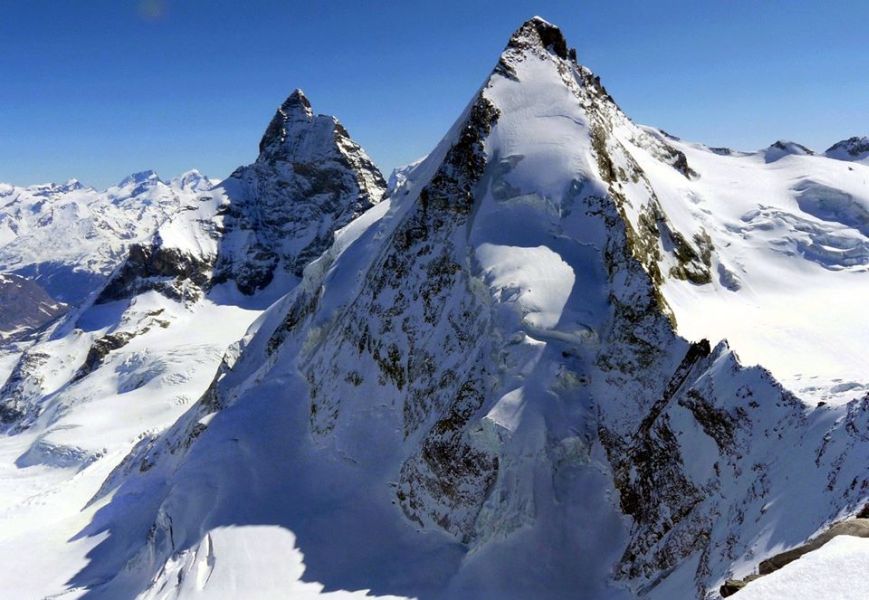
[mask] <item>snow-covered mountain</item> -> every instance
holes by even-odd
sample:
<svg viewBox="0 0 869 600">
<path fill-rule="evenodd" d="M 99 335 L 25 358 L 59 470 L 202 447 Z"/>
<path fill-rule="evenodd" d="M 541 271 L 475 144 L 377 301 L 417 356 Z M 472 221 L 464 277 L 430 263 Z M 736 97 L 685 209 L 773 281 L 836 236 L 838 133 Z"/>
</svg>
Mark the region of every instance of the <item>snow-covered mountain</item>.
<svg viewBox="0 0 869 600">
<path fill-rule="evenodd" d="M 300 91 L 279 108 L 260 145 L 261 156 L 162 225 L 147 243 L 136 243 L 101 292 L 24 354 L 0 394 L 10 434 L 0 442 L 3 500 L 0 571 L 21 598 L 63 593 L 88 598 L 300 597 L 511 598 L 716 598 L 724 579 L 744 577 L 770 556 L 805 542 L 830 524 L 855 516 L 869 500 L 869 388 L 866 377 L 869 319 L 863 306 L 869 294 L 869 167 L 824 156 L 784 141 L 752 154 L 692 144 L 630 121 L 590 70 L 580 65 L 558 28 L 536 17 L 515 31 L 494 69 L 442 141 L 425 159 L 397 172 L 388 186 L 334 118 L 314 115 Z M 835 542 L 822 559 L 865 555 L 865 547 Z"/>
<path fill-rule="evenodd" d="M 864 164 L 869 164 L 869 137 L 859 137 L 855 136 L 836 143 L 825 151 L 826 156 L 840 160 L 858 162 Z"/>
<path fill-rule="evenodd" d="M 122 260 L 129 245 L 149 238 L 160 224 L 177 211 L 196 204 L 198 196 L 210 189 L 212 182 L 195 170 L 164 183 L 152 170 L 128 176 L 115 186 L 100 192 L 73 179 L 64 184 L 52 184 L 23 187 L 0 184 L 0 271 L 15 273 L 35 281 L 57 300 L 77 305 L 102 284 L 106 278 Z"/>
<path fill-rule="evenodd" d="M 123 260 L 129 247 L 150 238 L 158 226 L 175 213 L 196 205 L 199 197 L 215 183 L 194 170 L 164 183 L 153 171 L 138 172 L 125 178 L 117 185 L 100 192 L 73 179 L 64 184 L 51 184 L 20 187 L 0 183 L 0 322 L 0 381 L 5 381 L 21 352 L 32 344 L 39 333 L 67 311 L 86 303 L 91 295 L 99 291 L 107 279 Z"/>
<path fill-rule="evenodd" d="M 56 561 L 55 536 L 63 531 L 74 537 L 87 499 L 138 440 L 149 439 L 173 423 L 196 400 L 205 393 L 221 361 L 231 362 L 232 346 L 264 309 L 296 285 L 305 262 L 332 244 L 333 233 L 379 201 L 386 186 L 381 174 L 335 118 L 312 113 L 308 100 L 297 90 L 281 105 L 263 137 L 257 162 L 240 168 L 219 185 L 203 188 L 158 226 L 149 238 L 130 240 L 125 257 L 102 286 L 62 320 L 52 326 L 7 367 L 8 377 L 0 390 L 0 418 L 9 435 L 5 439 L 3 469 L 3 532 L 0 551 L 9 566 L 17 564 L 23 539 L 38 556 L 32 566 L 46 567 L 38 579 L 18 579 L 13 589 L 17 597 L 39 597 L 63 585 L 63 578 L 71 576 Z M 46 494 L 62 500 L 62 508 L 33 500 Z M 153 175 L 121 184 L 152 185 Z"/>
</svg>

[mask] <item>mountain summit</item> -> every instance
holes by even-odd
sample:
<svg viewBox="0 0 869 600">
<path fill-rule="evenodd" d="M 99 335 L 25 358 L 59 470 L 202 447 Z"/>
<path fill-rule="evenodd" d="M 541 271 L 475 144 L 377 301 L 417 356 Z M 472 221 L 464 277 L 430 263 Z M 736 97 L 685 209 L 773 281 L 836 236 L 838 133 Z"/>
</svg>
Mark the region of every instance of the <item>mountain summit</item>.
<svg viewBox="0 0 869 600">
<path fill-rule="evenodd" d="M 334 117 L 312 114 L 308 100 L 297 89 L 282 106 L 269 129 L 279 138 L 253 164 L 242 167 L 216 186 L 197 171 L 190 171 L 166 184 L 151 170 L 133 174 L 106 192 L 110 207 L 134 212 L 138 197 L 152 198 L 167 186 L 187 201 L 144 235 L 129 239 L 123 259 L 112 264 L 107 280 L 99 282 L 83 303 L 18 356 L 10 352 L 11 368 L 0 391 L 2 422 L 9 431 L 21 431 L 34 427 L 44 429 L 40 442 L 29 449 L 29 462 L 51 464 L 66 452 L 76 458 L 60 462 L 86 464 L 95 458 L 87 444 L 79 443 L 70 451 L 69 441 L 55 433 L 66 428 L 64 419 L 90 411 L 84 398 L 100 397 L 107 409 L 120 394 L 138 389 L 159 373 L 174 379 L 162 393 L 180 393 L 176 408 L 184 405 L 191 390 L 196 398 L 207 388 L 187 383 L 216 368 L 215 362 L 264 308 L 297 284 L 304 267 L 332 243 L 334 233 L 379 201 L 386 185 L 375 166 Z M 106 373 L 132 363 L 132 370 L 144 379 L 125 384 L 105 380 Z M 142 422 L 158 423 L 179 414 L 154 408 Z M 53 304 L 43 320 L 24 314 L 19 320 L 42 324 L 62 308 Z M 161 344 L 165 355 L 144 350 L 149 344 Z M 188 356 L 171 367 L 165 361 L 167 356 Z M 147 220 L 151 206 L 146 202 L 137 214 Z M 218 315 L 225 320 L 219 323 L 211 321 Z"/>
<path fill-rule="evenodd" d="M 533 45 L 551 52 L 561 59 L 567 59 L 569 55 L 575 62 L 576 58 L 575 49 L 568 50 L 567 42 L 559 28 L 539 16 L 535 16 L 520 27 L 511 37 L 506 48 L 524 51 Z"/>
<path fill-rule="evenodd" d="M 869 402 L 852 330 L 828 322 L 822 333 L 779 307 L 821 301 L 846 313 L 862 307 L 869 240 L 857 225 L 867 202 L 863 167 L 797 152 L 770 162 L 762 153 L 725 155 L 631 122 L 590 70 L 578 64 L 559 29 L 536 16 L 513 33 L 496 66 L 447 134 L 424 160 L 402 171 L 387 194 L 379 173 L 333 117 L 315 116 L 303 94 L 293 93 L 272 118 L 255 164 L 239 169 L 195 209 L 174 217 L 118 271 L 96 304 L 56 346 L 38 346 L 12 378 L 31 429 L 41 436 L 26 452 L 28 464 L 68 461 L 81 469 L 75 485 L 89 523 L 76 512 L 63 522 L 63 535 L 81 543 L 62 564 L 65 589 L 85 590 L 93 597 L 263 596 L 340 590 L 350 597 L 557 599 L 716 598 L 721 585 L 840 521 L 858 514 L 867 502 Z M 97 396 L 123 402 L 140 389 L 185 406 L 167 418 L 131 418 L 106 451 L 78 439 L 83 421 L 96 441 L 106 420 L 69 409 Z M 790 375 L 798 393 L 802 372 L 817 372 L 818 408 L 781 384 L 774 374 Z M 820 339 L 837 343 L 836 361 L 800 358 L 800 349 Z M 736 347 L 773 362 L 775 371 L 741 363 Z M 68 362 L 79 367 L 57 394 L 52 386 Z M 853 292 L 806 298 L 803 292 L 818 289 Z M 31 377 L 52 368 L 38 395 Z M 173 346 L 160 331 L 176 331 Z"/>
<path fill-rule="evenodd" d="M 854 161 L 869 163 L 869 136 L 859 137 L 855 136 L 838 142 L 825 151 L 825 155 L 829 157 L 841 160 Z"/>
<path fill-rule="evenodd" d="M 240 292 L 249 296 L 279 280 L 277 290 L 288 291 L 307 263 L 331 244 L 333 232 L 378 202 L 385 188 L 384 178 L 361 148 L 351 140 L 347 132 L 334 117 L 313 114 L 310 103 L 300 90 L 295 90 L 279 108 L 262 138 L 259 157 L 253 164 L 237 169 L 191 212 L 181 213 L 164 225 L 148 247 L 141 245 L 134 248 L 129 261 L 103 292 L 99 301 L 107 301 L 148 289 L 156 289 L 173 297 L 196 296 L 216 285 L 231 281 Z"/>
<path fill-rule="evenodd" d="M 261 140 L 259 147 L 261 155 L 267 155 L 276 153 L 286 141 L 288 133 L 293 129 L 293 125 L 298 123 L 309 124 L 314 117 L 310 102 L 300 89 L 295 89 L 276 112 Z M 290 151 L 295 147 L 289 143 Z"/>
</svg>

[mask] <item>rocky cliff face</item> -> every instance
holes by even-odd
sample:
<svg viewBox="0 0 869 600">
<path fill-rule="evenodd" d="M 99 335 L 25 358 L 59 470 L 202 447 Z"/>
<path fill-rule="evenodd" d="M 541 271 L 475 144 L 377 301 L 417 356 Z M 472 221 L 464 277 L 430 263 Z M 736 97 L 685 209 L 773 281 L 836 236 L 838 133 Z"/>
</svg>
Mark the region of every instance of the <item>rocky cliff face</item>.
<svg viewBox="0 0 869 600">
<path fill-rule="evenodd" d="M 334 232 L 378 202 L 386 187 L 383 177 L 361 148 L 351 140 L 343 126 L 333 117 L 313 114 L 309 100 L 297 89 L 280 106 L 260 142 L 260 155 L 253 164 L 239 168 L 190 211 L 178 215 L 163 227 L 150 243 L 134 246 L 126 263 L 114 276 L 97 301 L 102 303 L 116 300 L 151 289 L 173 298 L 194 300 L 215 286 L 229 282 L 248 297 L 267 287 L 277 278 L 279 288 L 288 289 L 287 282 L 301 277 L 302 268 L 331 244 Z"/>
</svg>

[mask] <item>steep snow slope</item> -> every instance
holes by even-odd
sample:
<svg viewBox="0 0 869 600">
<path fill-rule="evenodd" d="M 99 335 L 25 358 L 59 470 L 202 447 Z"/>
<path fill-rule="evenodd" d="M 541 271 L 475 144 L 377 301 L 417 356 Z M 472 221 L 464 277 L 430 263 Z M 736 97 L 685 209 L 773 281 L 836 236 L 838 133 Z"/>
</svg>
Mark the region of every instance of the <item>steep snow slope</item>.
<svg viewBox="0 0 869 600">
<path fill-rule="evenodd" d="M 761 367 L 744 368 L 726 342 L 686 341 L 673 328 L 696 309 L 681 297 L 694 292 L 706 306 L 760 285 L 768 269 L 779 275 L 808 269 L 816 284 L 865 273 L 861 255 L 812 237 L 812 232 L 859 241 L 859 230 L 819 217 L 820 195 L 804 198 L 774 196 L 781 179 L 756 190 L 754 210 L 769 204 L 782 227 L 760 225 L 748 239 L 726 228 L 747 212 L 738 205 L 704 220 L 691 207 L 705 182 L 743 165 L 760 178 L 797 159 L 832 168 L 828 159 L 806 155 L 741 155 L 735 165 L 714 160 L 722 154 L 686 145 L 629 122 L 590 71 L 578 65 L 557 27 L 535 18 L 515 32 L 492 75 L 436 149 L 397 181 L 387 200 L 341 229 L 327 251 L 304 269 L 302 282 L 255 321 L 238 350 L 229 352 L 207 392 L 167 432 L 144 438 L 105 481 L 86 514 L 91 520 L 76 537 L 69 564 L 87 563 L 65 584 L 90 598 L 207 596 L 221 592 L 208 576 L 263 583 L 257 594 L 278 596 L 295 584 L 299 572 L 276 572 L 274 555 L 299 564 L 286 530 L 305 559 L 304 581 L 336 589 L 423 598 L 669 598 L 714 597 L 723 578 L 747 573 L 764 557 L 801 543 L 829 523 L 859 511 L 869 495 L 869 397 L 811 410 Z M 188 280 L 160 269 L 144 278 L 122 276 L 111 290 L 151 289 L 188 298 Z M 173 223 L 164 239 L 173 256 L 221 256 L 193 235 L 175 236 Z M 844 180 L 845 193 L 864 199 L 859 180 Z M 723 211 L 729 196 L 705 191 Z M 779 251 L 801 243 L 816 253 Z M 830 185 L 820 172 L 812 184 Z"/>
<path fill-rule="evenodd" d="M 45 333 L 20 356 L 0 390 L 0 418 L 8 435 L 0 440 L 2 494 L 0 536 L 3 587 L 14 578 L 14 597 L 40 597 L 63 590 L 93 544 L 91 539 L 76 536 L 98 507 L 87 502 L 136 442 L 151 439 L 179 417 L 207 389 L 221 361 L 232 362 L 233 345 L 266 307 L 295 286 L 305 262 L 331 244 L 334 232 L 377 203 L 386 187 L 379 172 L 333 116 L 314 115 L 305 96 L 296 90 L 278 110 L 261 143 L 257 162 L 237 170 L 224 182 L 205 191 L 162 224 L 148 240 L 133 240 L 123 261 L 100 290 Z M 21 547 L 27 547 L 37 557 L 22 562 Z M 243 540 L 243 535 L 228 534 L 222 539 Z M 139 185 L 152 185 L 150 176 Z"/>
</svg>

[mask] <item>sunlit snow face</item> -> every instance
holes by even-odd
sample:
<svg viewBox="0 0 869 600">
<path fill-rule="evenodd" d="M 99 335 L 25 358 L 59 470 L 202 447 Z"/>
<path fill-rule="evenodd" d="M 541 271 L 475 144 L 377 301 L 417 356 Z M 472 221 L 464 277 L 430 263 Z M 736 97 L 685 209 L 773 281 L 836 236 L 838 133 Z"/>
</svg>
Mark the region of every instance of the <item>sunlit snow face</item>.
<svg viewBox="0 0 869 600">
<path fill-rule="evenodd" d="M 545 246 L 528 247 L 503 246 L 486 243 L 477 248 L 476 255 L 481 265 L 492 293 L 503 302 L 514 303 L 522 315 L 526 323 L 537 328 L 551 328 L 558 324 L 562 311 L 568 300 L 575 281 L 575 275 L 571 267 L 556 253 Z"/>
</svg>

